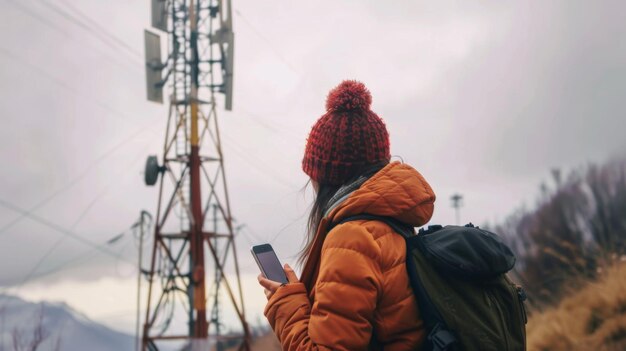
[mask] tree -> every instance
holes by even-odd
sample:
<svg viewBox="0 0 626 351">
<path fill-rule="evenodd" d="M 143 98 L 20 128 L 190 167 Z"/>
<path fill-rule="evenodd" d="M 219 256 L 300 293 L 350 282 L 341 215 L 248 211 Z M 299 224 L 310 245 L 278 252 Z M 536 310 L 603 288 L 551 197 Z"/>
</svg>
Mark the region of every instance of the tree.
<svg viewBox="0 0 626 351">
<path fill-rule="evenodd" d="M 626 160 L 613 160 L 601 166 L 593 165 L 572 171 L 564 179 L 560 170 L 552 170 L 554 185 L 552 190 L 544 183 L 541 188 L 541 194 L 533 210 L 519 209 L 503 223 L 497 226 L 496 230 L 503 235 L 518 256 L 518 263 L 514 274 L 521 283 L 525 285 L 533 302 L 537 305 L 550 304 L 559 300 L 564 291 L 574 287 L 572 278 L 593 278 L 600 263 L 626 254 Z"/>
<path fill-rule="evenodd" d="M 44 323 L 44 306 L 42 304 L 33 319 L 33 324 L 34 326 L 31 333 L 26 332 L 27 328 L 23 328 L 23 329 L 16 327 L 12 330 L 12 339 L 13 351 L 35 351 L 39 350 L 44 341 L 49 338 L 51 334 L 50 331 L 45 328 Z M 60 334 L 54 342 L 53 350 L 58 351 L 60 350 L 61 343 Z"/>
</svg>

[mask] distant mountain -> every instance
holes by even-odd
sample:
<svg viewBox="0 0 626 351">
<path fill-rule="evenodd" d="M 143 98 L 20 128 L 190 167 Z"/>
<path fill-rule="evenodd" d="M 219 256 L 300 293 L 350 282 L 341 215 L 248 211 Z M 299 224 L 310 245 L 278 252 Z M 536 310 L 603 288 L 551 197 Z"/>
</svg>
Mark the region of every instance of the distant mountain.
<svg viewBox="0 0 626 351">
<path fill-rule="evenodd" d="M 37 351 L 117 351 L 134 350 L 135 340 L 133 336 L 116 331 L 94 322 L 65 304 L 61 303 L 45 303 L 37 304 L 25 301 L 14 296 L 0 295 L 0 351 L 14 351 L 13 339 L 17 332 L 26 343 L 33 339 L 35 327 L 41 322 L 44 339 Z"/>
</svg>

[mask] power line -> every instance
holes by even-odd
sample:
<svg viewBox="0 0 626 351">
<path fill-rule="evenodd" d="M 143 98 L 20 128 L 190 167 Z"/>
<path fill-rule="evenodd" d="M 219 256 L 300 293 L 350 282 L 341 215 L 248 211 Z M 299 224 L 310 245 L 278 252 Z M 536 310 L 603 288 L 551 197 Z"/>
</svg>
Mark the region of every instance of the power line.
<svg viewBox="0 0 626 351">
<path fill-rule="evenodd" d="M 81 180 L 98 164 L 112 154 L 123 145 L 132 140 L 147 129 L 148 125 L 142 127 L 104 153 L 90 164 L 80 175 L 58 190 L 29 209 L 27 213 L 31 213 L 46 204 L 61 193 L 75 185 Z M 0 47 L 0 54 L 9 58 L 38 72 L 44 77 L 57 84 L 70 92 L 80 96 L 86 97 L 99 106 L 114 114 L 126 119 L 131 117 L 116 110 L 107 104 L 97 99 L 84 95 L 62 81 L 51 75 L 37 66 L 14 54 L 10 51 L 4 48 Z M 13 221 L 0 228 L 0 235 L 21 220 L 24 216 L 20 216 Z"/>
<path fill-rule="evenodd" d="M 47 19 L 39 14 L 31 8 L 24 6 L 21 2 L 14 0 L 6 0 L 11 4 L 19 10 L 48 27 L 56 31 L 61 33 L 65 37 L 71 37 L 70 33 L 63 28 L 52 22 Z M 108 51 L 102 50 L 92 45 L 91 46 L 101 54 L 107 57 L 113 62 L 120 67 L 134 74 L 138 74 L 139 72 L 136 66 L 126 66 L 115 56 L 110 55 Z"/>
<path fill-rule="evenodd" d="M 83 244 L 91 247 L 110 256 L 127 262 L 134 265 L 134 263 L 107 249 L 71 231 L 64 228 L 41 217 L 27 211 L 3 199 L 0 199 L 0 205 L 19 213 L 28 218 L 75 240 Z"/>
<path fill-rule="evenodd" d="M 278 127 L 269 123 L 264 120 L 264 118 L 258 115 L 242 109 L 243 114 L 240 114 L 244 117 L 254 122 L 263 128 L 276 134 L 282 136 L 288 135 L 294 137 L 294 139 L 301 139 L 302 136 L 298 133 L 294 132 L 294 131 Z M 239 113 L 234 115 L 240 115 Z"/>
<path fill-rule="evenodd" d="M 117 180 L 120 174 L 128 169 L 128 167 L 120 167 L 120 172 L 115 176 L 110 178 L 111 180 L 92 200 L 84 209 L 70 227 L 69 230 L 73 231 L 95 204 L 103 195 L 108 194 L 108 188 L 110 187 L 114 180 Z M 25 277 L 16 288 L 17 290 L 26 282 L 30 280 L 43 263 L 69 236 L 62 236 L 50 247 L 46 253 L 42 256 L 25 276 Z M 124 232 L 106 241 L 106 245 L 111 244 L 116 241 L 126 233 Z M 145 152 L 145 148 L 140 151 L 139 156 L 132 160 L 131 165 L 135 163 Z M 115 239 L 115 241 L 111 240 Z"/>
<path fill-rule="evenodd" d="M 31 213 L 46 204 L 60 194 L 72 187 L 85 177 L 95 166 L 104 160 L 122 146 L 131 141 L 136 137 L 146 131 L 148 126 L 153 122 L 143 126 L 105 152 L 99 157 L 92 161 L 90 165 L 84 169 L 82 173 L 67 184 L 29 209 L 27 213 Z M 131 117 L 117 110 L 105 103 L 92 97 L 86 96 L 64 82 L 51 75 L 37 66 L 14 54 L 10 51 L 4 48 L 0 47 L 0 54 L 11 59 L 36 71 L 44 77 L 57 84 L 68 91 L 79 96 L 86 97 L 102 108 L 126 120 Z M 0 228 L 0 235 L 20 221 L 25 216 L 20 216 Z"/>
<path fill-rule="evenodd" d="M 268 46 L 280 60 L 294 72 L 294 73 L 299 74 L 298 70 L 293 67 L 275 47 L 270 40 L 265 37 L 246 17 L 242 15 L 240 11 L 234 9 L 234 11 L 256 34 L 264 41 L 265 41 Z"/>
<path fill-rule="evenodd" d="M 248 236 L 244 231 L 243 234 L 246 235 L 248 237 L 249 242 L 251 238 L 251 237 L 258 242 L 262 242 L 263 240 L 264 239 L 260 236 L 248 226 L 244 226 L 241 228 L 250 234 Z"/>
<path fill-rule="evenodd" d="M 25 59 L 13 53 L 7 49 L 0 47 L 0 54 L 11 59 L 36 71 L 44 77 L 73 93 L 80 96 L 86 97 L 99 106 L 108 111 L 125 119 L 131 118 L 129 115 L 116 110 L 107 104 L 97 99 L 86 96 L 64 82 L 51 75 L 37 66 L 29 62 Z M 80 175 L 58 190 L 29 209 L 26 213 L 30 214 L 37 209 L 43 206 L 60 194 L 75 185 L 81 180 L 99 163 L 105 159 L 119 148 L 146 130 L 147 124 L 135 132 L 127 138 L 114 146 L 90 164 Z M 53 24 L 31 12 L 21 4 L 12 0 L 8 0 L 13 4 L 37 19 L 57 29 Z M 26 215 L 22 215 L 0 228 L 0 235 L 23 219 Z"/>
<path fill-rule="evenodd" d="M 15 291 L 19 290 L 24 284 L 41 277 L 56 273 L 65 269 L 69 266 L 75 267 L 75 263 L 82 261 L 86 258 L 89 259 L 94 257 L 94 253 L 99 250 L 97 248 L 89 251 L 82 255 L 78 256 L 59 265 L 53 268 L 35 275 L 33 271 L 16 286 L 9 286 L 4 288 L 0 293 L 1 294 L 5 292 L 10 289 L 12 289 Z M 104 243 L 98 246 L 101 248 L 104 248 L 110 244 L 111 238 Z M 115 236 L 114 237 L 122 236 L 126 234 L 129 229 Z M 117 257 L 116 262 L 121 258 Z M 0 306 L 0 309 L 4 307 L 5 306 Z"/>
<path fill-rule="evenodd" d="M 66 261 L 55 267 L 46 271 L 37 273 L 36 271 L 43 262 L 49 255 L 59 245 L 62 240 L 58 240 L 48 251 L 45 255 L 41 257 L 35 265 L 16 286 L 6 287 L 5 292 L 9 287 L 15 291 L 19 290 L 25 284 L 35 279 L 61 271 L 72 264 L 89 257 L 90 258 L 94 257 L 93 254 L 99 249 L 92 249 L 70 260 Z M 111 239 L 109 239 L 98 246 L 103 249 L 111 244 Z M 125 235 L 129 229 L 114 236 L 113 238 Z M 115 259 L 117 260 L 121 259 L 121 255 Z"/>
<path fill-rule="evenodd" d="M 99 30 L 113 41 L 117 43 L 120 46 L 126 48 L 130 52 L 143 61 L 143 57 L 141 52 L 140 52 L 120 38 L 108 30 L 86 14 L 82 11 L 70 3 L 65 0 L 61 0 L 65 7 L 69 9 Z"/>
<path fill-rule="evenodd" d="M 28 210 L 23 210 L 9 204 L 8 202 L 1 200 L 4 206 L 13 209 L 21 214 L 12 221 L 0 228 L 0 235 L 5 232 L 23 219 L 27 217 L 39 222 L 50 227 L 50 223 L 42 222 L 41 218 L 34 216 L 32 212 L 45 205 L 62 193 L 75 185 L 84 178 L 99 164 L 127 143 L 133 140 L 140 134 L 146 131 L 146 127 L 142 127 L 115 145 L 97 158 L 78 176 L 52 194 L 35 205 Z M 66 264 L 64 264 L 52 270 L 47 271 L 41 274 L 33 275 L 43 262 L 64 240 L 73 235 L 66 235 L 53 244 L 50 248 L 47 253 L 43 255 L 19 286 L 20 286 L 34 277 L 38 277 L 56 272 L 59 268 L 63 268 Z M 72 232 L 76 225 L 80 222 L 93 206 L 99 197 L 105 194 L 104 190 L 84 209 L 72 226 L 70 230 L 64 230 L 67 232 Z M 78 94 L 78 92 L 63 82 L 49 75 L 35 66 L 32 67 L 36 69 L 46 77 L 70 91 Z M 5 49 L 0 48 L 0 53 L 26 65 L 32 65 L 20 59 Z M 95 249 L 87 253 L 89 255 L 95 251 L 102 250 L 106 245 L 95 245 L 87 243 Z M 99 105 L 114 113 L 122 115 L 110 107 L 96 100 Z M 51 228 L 59 231 L 63 231 L 63 227 L 57 226 Z M 122 259 L 120 255 L 116 255 L 108 252 L 118 259 Z M 74 262 L 72 259 L 68 264 Z M 137 160 L 136 158 L 133 163 Z"/>
<path fill-rule="evenodd" d="M 28 7 L 23 5 L 22 1 L 6 0 L 21 11 L 25 13 L 31 17 L 60 32 L 69 37 L 69 33 L 64 29 L 53 22 L 50 21 L 46 18 L 40 15 Z"/>
<path fill-rule="evenodd" d="M 113 49 L 117 49 L 113 43 L 115 43 L 126 50 L 127 52 L 132 54 L 132 58 L 137 60 L 142 63 L 141 57 L 142 57 L 141 53 L 113 35 L 108 32 L 107 30 L 85 15 L 81 13 L 81 17 L 85 18 L 93 24 L 91 26 L 87 24 L 63 9 L 56 4 L 44 0 L 40 0 L 40 3 L 49 8 L 56 13 L 69 22 L 70 22 L 82 29 L 87 33 L 94 37 L 99 39 L 103 43 Z M 72 7 L 76 13 L 78 10 L 74 7 Z M 93 28 L 94 24 L 100 28 Z M 66 8 L 71 6 L 66 3 Z"/>
<path fill-rule="evenodd" d="M 264 168 L 248 157 L 247 153 L 245 151 L 238 149 L 235 142 L 230 142 L 231 140 L 228 136 L 224 134 L 224 138 L 228 143 L 234 152 L 243 160 L 258 171 L 264 174 L 277 183 L 289 189 L 297 188 L 298 186 L 293 183 L 289 180 L 271 172 Z"/>
<path fill-rule="evenodd" d="M 135 132 L 128 137 L 112 147 L 103 154 L 93 161 L 92 161 L 90 165 L 85 168 L 81 174 L 80 174 L 65 185 L 27 210 L 16 210 L 22 214 L 13 220 L 0 228 L 0 236 L 24 218 L 34 216 L 34 212 L 48 203 L 62 193 L 73 187 L 90 173 L 95 167 L 118 149 L 128 142 L 134 139 L 138 135 L 142 133 L 147 129 L 143 128 Z"/>
<path fill-rule="evenodd" d="M 270 243 L 275 243 L 276 240 L 285 233 L 287 229 L 298 223 L 306 214 L 307 213 L 304 213 L 298 217 L 289 223 L 288 223 L 281 228 L 273 237 L 269 242 Z"/>
<path fill-rule="evenodd" d="M 45 78 L 66 90 L 80 97 L 86 98 L 96 105 L 127 121 L 131 116 L 115 109 L 106 103 L 98 99 L 85 94 L 81 92 L 54 76 L 42 69 L 38 66 L 27 61 L 28 60 L 16 54 L 5 48 L 0 47 L 0 54 L 40 74 Z"/>
<path fill-rule="evenodd" d="M 125 236 L 129 231 L 125 231 L 112 237 L 97 247 L 90 250 L 69 260 L 62 263 L 51 269 L 33 275 L 30 280 L 37 279 L 41 277 L 56 273 L 65 269 L 70 266 L 73 266 L 77 263 L 83 261 L 88 260 L 94 257 L 93 255 L 99 251 L 99 248 L 104 248 L 111 245 L 111 239 L 121 236 Z M 136 267 L 136 263 L 130 263 L 130 261 L 126 259 L 123 259 L 121 255 L 115 258 L 116 262 L 121 260 Z"/>
<path fill-rule="evenodd" d="M 48 270 L 34 274 L 32 275 L 30 280 L 36 279 L 56 273 L 65 269 L 70 266 L 75 266 L 76 263 L 83 261 L 87 258 L 93 258 L 98 249 L 94 248 L 90 250 L 79 255 L 75 256 L 71 259 L 64 262 Z M 108 247 L 110 239 L 100 245 L 102 247 Z M 115 235 L 117 236 L 121 234 Z"/>
</svg>

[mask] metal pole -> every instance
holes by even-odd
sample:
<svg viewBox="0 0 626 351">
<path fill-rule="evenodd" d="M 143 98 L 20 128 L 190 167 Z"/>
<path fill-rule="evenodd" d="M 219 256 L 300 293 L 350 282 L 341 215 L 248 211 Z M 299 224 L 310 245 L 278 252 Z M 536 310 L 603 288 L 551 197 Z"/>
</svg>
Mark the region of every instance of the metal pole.
<svg viewBox="0 0 626 351">
<path fill-rule="evenodd" d="M 455 210 L 456 224 L 459 225 L 461 224 L 460 219 L 460 208 L 462 205 L 463 196 L 457 193 L 451 196 L 452 206 Z"/>
<path fill-rule="evenodd" d="M 219 299 L 220 277 L 219 272 L 220 266 L 219 264 L 215 264 L 215 291 L 213 311 L 214 315 L 214 320 L 217 339 L 217 343 L 216 347 L 217 351 L 223 351 L 223 346 L 219 339 L 220 334 L 221 334 L 219 310 Z M 214 233 L 217 234 L 218 230 L 217 214 L 218 210 L 218 206 L 215 204 L 213 204 L 213 219 Z M 217 250 L 218 244 L 218 238 L 219 237 L 215 236 L 213 242 Z M 216 263 L 218 258 L 215 258 Z"/>
<path fill-rule="evenodd" d="M 147 213 L 146 211 L 142 211 L 140 215 L 139 224 L 140 237 L 139 238 L 138 268 L 137 285 L 137 299 L 136 304 L 137 308 L 136 323 L 136 344 L 135 350 L 140 351 L 140 337 L 141 339 L 140 330 L 140 310 L 141 286 L 142 264 L 142 256 L 143 240 L 145 235 L 144 226 L 144 217 Z"/>
<path fill-rule="evenodd" d="M 198 109 L 198 56 L 198 39 L 197 20 L 199 8 L 199 1 L 190 0 L 189 10 L 190 28 L 191 70 L 190 113 L 190 134 L 191 152 L 189 161 L 190 171 L 190 194 L 192 214 L 190 245 L 193 268 L 192 274 L 193 296 L 192 307 L 197 312 L 193 327 L 192 337 L 203 338 L 208 337 L 208 327 L 206 315 L 205 270 L 203 237 L 202 233 L 203 221 L 201 191 L 199 146 Z"/>
</svg>

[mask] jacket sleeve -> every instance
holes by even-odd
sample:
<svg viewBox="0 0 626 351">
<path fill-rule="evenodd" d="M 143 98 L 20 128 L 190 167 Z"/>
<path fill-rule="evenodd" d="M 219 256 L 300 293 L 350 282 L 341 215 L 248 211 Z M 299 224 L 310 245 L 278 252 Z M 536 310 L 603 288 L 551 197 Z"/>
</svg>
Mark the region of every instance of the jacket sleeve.
<svg viewBox="0 0 626 351">
<path fill-rule="evenodd" d="M 333 229 L 326 238 L 322 249 L 319 273 L 315 288 L 314 303 L 310 304 L 304 285 L 300 283 L 287 285 L 279 289 L 268 303 L 265 313 L 284 350 L 367 350 L 372 336 L 372 323 L 377 300 L 381 292 L 380 248 L 371 235 L 363 226 L 351 221 Z"/>
</svg>

